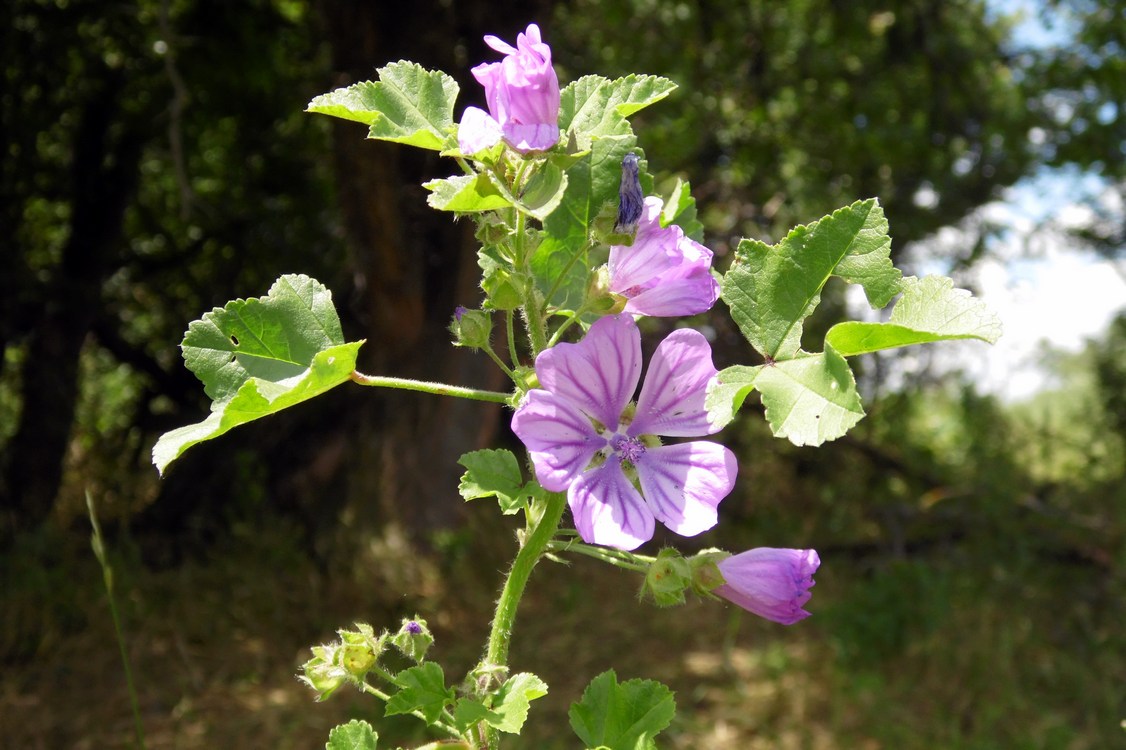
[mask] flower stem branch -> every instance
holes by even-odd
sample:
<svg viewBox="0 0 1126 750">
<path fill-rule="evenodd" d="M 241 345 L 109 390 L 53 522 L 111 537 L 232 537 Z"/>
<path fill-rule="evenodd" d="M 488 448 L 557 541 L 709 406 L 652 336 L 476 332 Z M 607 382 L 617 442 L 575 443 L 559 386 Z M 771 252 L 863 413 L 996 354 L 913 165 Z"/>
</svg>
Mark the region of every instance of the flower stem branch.
<svg viewBox="0 0 1126 750">
<path fill-rule="evenodd" d="M 350 376 L 351 380 L 361 385 L 368 386 L 392 388 L 430 393 L 436 395 L 450 396 L 474 400 L 506 404 L 512 395 L 507 393 L 469 388 L 428 381 L 421 381 L 402 378 L 367 375 L 354 370 Z"/>
<path fill-rule="evenodd" d="M 636 554 L 616 549 L 591 545 L 572 540 L 552 540 L 548 545 L 548 550 L 557 553 L 573 552 L 590 557 L 626 570 L 644 573 L 655 558 Z"/>
</svg>

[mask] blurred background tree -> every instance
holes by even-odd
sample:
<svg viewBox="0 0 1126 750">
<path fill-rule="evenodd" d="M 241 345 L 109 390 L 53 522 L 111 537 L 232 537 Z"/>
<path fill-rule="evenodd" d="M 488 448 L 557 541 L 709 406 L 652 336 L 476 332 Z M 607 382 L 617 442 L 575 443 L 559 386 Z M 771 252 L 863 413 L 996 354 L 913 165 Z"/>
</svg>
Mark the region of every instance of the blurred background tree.
<svg viewBox="0 0 1126 750">
<path fill-rule="evenodd" d="M 5 545 L 0 655 L 23 663 L 87 624 L 89 615 L 58 600 L 76 592 L 65 576 L 79 564 L 58 549 L 84 543 L 83 490 L 94 493 L 123 545 L 138 541 L 137 563 L 187 566 L 230 540 L 259 552 L 279 540 L 263 531 L 277 520 L 296 529 L 292 548 L 261 555 L 275 569 L 333 569 L 389 526 L 403 526 L 445 566 L 462 561 L 461 539 L 479 522 L 456 498 L 457 456 L 504 435 L 504 414 L 493 406 L 345 390 L 190 452 L 158 482 L 148 452 L 161 431 L 200 419 L 208 405 L 176 348 L 188 321 L 232 298 L 261 295 L 281 272 L 308 272 L 332 288 L 349 338 L 367 338 L 362 366 L 367 371 L 499 388 L 482 362 L 450 347 L 445 326 L 455 306 L 477 300 L 471 227 L 427 208 L 420 183 L 451 168 L 432 155 L 364 140 L 362 128 L 301 112 L 313 95 L 367 78 L 384 62 L 405 58 L 454 74 L 463 88 L 459 107 L 484 99 L 468 68 L 492 56 L 480 38 L 488 32 L 510 41 L 532 19 L 543 27 L 563 82 L 585 75 L 663 74 L 681 87 L 669 100 L 640 114 L 635 125 L 653 173 L 690 178 L 718 264 L 741 235 L 775 241 L 788 229 L 862 197 L 878 196 L 889 218 L 898 264 L 918 261 L 905 250 L 949 226 L 970 230 L 946 263 L 967 268 L 990 252 L 995 231 L 976 212 L 1021 179 L 1063 166 L 1100 174 L 1109 187 L 1074 241 L 1121 260 L 1126 160 L 1125 7 L 1114 0 L 1041 4 L 1042 20 L 1067 42 L 1033 46 L 1017 36 L 1005 6 L 967 0 L 853 5 L 826 0 L 726 3 L 715 0 L 375 3 L 359 0 L 9 0 L 0 10 L 0 130 L 6 150 L 0 171 L 0 354 L 0 534 Z M 1120 630 L 1126 499 L 1126 335 L 1121 318 L 1103 339 L 1058 362 L 1056 385 L 1026 403 L 1008 405 L 949 378 L 888 379 L 896 363 L 872 358 L 862 375 L 870 415 L 849 437 L 816 452 L 771 439 L 753 411 L 726 433 L 741 453 L 743 496 L 726 502 L 724 530 L 705 544 L 818 546 L 825 562 L 816 591 L 824 643 L 820 717 L 842 747 L 1106 747 L 1121 712 L 1126 651 Z M 716 315 L 717 361 L 746 357 L 741 338 Z M 844 718 L 835 687 L 847 690 L 854 712 L 871 720 L 880 705 L 902 707 L 882 724 Z M 341 623 L 292 614 L 296 644 Z M 755 718 L 760 736 L 785 735 L 788 712 Z M 846 306 L 840 289 L 818 323 L 824 329 Z M 387 593 L 386 612 L 418 602 Z M 924 730 L 909 714 L 945 716 Z M 998 689 L 997 680 L 1028 686 L 1018 694 Z M 709 721 L 735 698 L 710 703 Z M 464 627 L 449 604 L 447 628 Z M 270 618 L 246 604 L 245 618 Z"/>
</svg>

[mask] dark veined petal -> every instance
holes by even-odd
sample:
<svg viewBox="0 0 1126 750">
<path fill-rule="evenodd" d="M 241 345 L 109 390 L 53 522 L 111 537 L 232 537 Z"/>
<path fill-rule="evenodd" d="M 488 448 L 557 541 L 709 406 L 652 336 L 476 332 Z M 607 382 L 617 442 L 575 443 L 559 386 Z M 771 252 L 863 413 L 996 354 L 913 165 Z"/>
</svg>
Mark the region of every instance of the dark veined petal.
<svg viewBox="0 0 1126 750">
<path fill-rule="evenodd" d="M 573 344 L 563 343 L 541 353 L 536 360 L 536 373 L 543 388 L 569 401 L 611 430 L 616 429 L 623 410 L 631 399 L 639 381 L 642 364 L 640 334 L 632 318 L 628 315 L 607 316 L 594 323 L 581 342 Z"/>
<path fill-rule="evenodd" d="M 698 273 L 682 278 L 675 278 L 666 280 L 629 298 L 623 310 L 627 313 L 652 317 L 675 317 L 699 314 L 708 310 L 713 306 L 719 295 L 719 284 L 707 269 L 703 267 Z"/>
<path fill-rule="evenodd" d="M 721 560 L 717 565 L 725 580 L 724 584 L 714 589 L 713 593 L 723 597 L 743 608 L 767 619 L 787 625 L 792 624 L 810 615 L 802 606 L 811 598 L 810 588 L 814 585 L 813 576 L 821 562 L 815 549 L 756 548 Z"/>
<path fill-rule="evenodd" d="M 652 434 L 677 437 L 690 437 L 710 434 L 718 431 L 709 423 L 705 405 L 705 397 L 708 384 L 717 372 L 713 364 L 710 345 L 702 334 L 692 329 L 680 329 L 670 334 L 659 344 L 652 357 L 638 401 L 636 415 L 628 430 L 630 435 Z"/>
<path fill-rule="evenodd" d="M 733 453 L 724 446 L 707 441 L 693 442 L 650 448 L 636 459 L 638 477 L 645 500 L 657 519 L 674 532 L 684 536 L 694 536 L 713 527 L 717 521 L 717 505 L 732 491 L 737 475 L 737 461 Z"/>
<path fill-rule="evenodd" d="M 624 473 L 617 457 L 612 455 L 603 465 L 584 472 L 570 486 L 568 497 L 576 528 L 585 542 L 628 550 L 632 550 L 652 538 L 655 526 L 653 514 Z"/>
<path fill-rule="evenodd" d="M 514 432 L 526 446 L 532 459 L 538 481 L 546 489 L 557 492 L 565 490 L 575 477 L 586 468 L 597 451 L 606 445 L 606 441 L 596 433 L 588 417 L 568 401 L 542 389 L 531 390 L 513 416 L 511 425 Z"/>
</svg>

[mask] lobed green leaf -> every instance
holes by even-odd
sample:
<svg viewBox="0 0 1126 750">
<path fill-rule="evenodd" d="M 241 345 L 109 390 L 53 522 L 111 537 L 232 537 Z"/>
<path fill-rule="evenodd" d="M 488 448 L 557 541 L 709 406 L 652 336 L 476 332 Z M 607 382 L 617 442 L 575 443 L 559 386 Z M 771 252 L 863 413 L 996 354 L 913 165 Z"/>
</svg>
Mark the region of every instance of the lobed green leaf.
<svg viewBox="0 0 1126 750">
<path fill-rule="evenodd" d="M 376 750 L 378 741 L 378 735 L 366 721 L 358 720 L 353 720 L 345 724 L 339 725 L 330 731 L 328 741 L 325 746 L 325 750 Z"/>
<path fill-rule="evenodd" d="M 750 343 L 762 354 L 775 360 L 787 359 L 796 355 L 800 347 L 803 322 L 819 304 L 821 290 L 831 275 L 835 275 L 850 283 L 861 283 L 872 306 L 883 307 L 899 291 L 901 274 L 891 263 L 887 222 L 877 201 L 870 199 L 855 203 L 809 225 L 795 228 L 784 240 L 772 247 L 755 240 L 743 239 L 737 248 L 734 261 L 723 280 L 721 293 L 731 310 L 732 317 Z"/>
<path fill-rule="evenodd" d="M 510 451 L 502 449 L 485 449 L 464 454 L 457 462 L 468 470 L 461 477 L 459 492 L 465 501 L 493 496 L 497 498 L 503 513 L 507 515 L 514 514 L 524 507 L 531 493 L 525 487 L 519 463 L 515 455 Z"/>
<path fill-rule="evenodd" d="M 607 748 L 611 750 L 631 750 L 654 747 L 653 737 L 668 726 L 675 713 L 675 703 L 672 691 L 657 681 L 633 679 L 619 684 L 615 672 L 610 670 L 594 678 L 584 692 L 581 701 L 572 704 L 569 714 L 571 726 L 586 748 Z"/>
<path fill-rule="evenodd" d="M 902 279 L 903 294 L 892 309 L 888 323 L 847 322 L 834 325 L 826 335 L 826 342 L 844 356 L 850 356 L 909 345 L 959 339 L 976 339 L 993 344 L 1001 335 L 1001 324 L 995 314 L 988 310 L 982 301 L 973 298 L 968 290 L 954 288 L 952 279 L 929 275 L 920 280 L 913 277 Z"/>
<path fill-rule="evenodd" d="M 314 98 L 307 107 L 308 112 L 319 113 L 369 124 L 369 138 L 392 141 L 423 148 L 441 151 L 453 145 L 453 110 L 459 87 L 453 78 L 440 71 L 429 71 L 412 62 L 400 61 L 378 69 L 379 81 L 358 83 Z"/>
<path fill-rule="evenodd" d="M 264 297 L 233 301 L 191 323 L 181 346 L 186 365 L 201 381 L 213 402 L 210 415 L 202 422 L 168 432 L 159 439 L 152 452 L 153 462 L 161 472 L 190 446 L 221 435 L 228 430 L 309 399 L 349 380 L 355 367 L 357 352 L 363 342 L 345 343 L 330 292 L 316 280 L 304 275 L 280 276 Z"/>
<path fill-rule="evenodd" d="M 416 711 L 421 712 L 428 722 L 433 723 L 439 718 L 445 706 L 454 704 L 455 698 L 454 690 L 445 686 L 443 669 L 436 662 L 427 662 L 404 670 L 396 674 L 395 681 L 400 689 L 387 702 L 385 709 L 385 716 L 410 713 Z"/>
<path fill-rule="evenodd" d="M 702 242 L 704 226 L 697 218 L 697 208 L 695 199 L 690 192 L 690 184 L 678 178 L 668 199 L 664 201 L 664 206 L 660 219 L 660 226 L 665 227 L 675 224 L 683 230 L 686 236 L 697 242 Z"/>
<path fill-rule="evenodd" d="M 727 425 L 752 389 L 760 392 L 767 420 L 775 437 L 786 438 L 796 445 L 817 445 L 841 437 L 865 415 L 852 372 L 844 358 L 829 346 L 820 354 L 802 354 L 796 358 L 754 367 L 736 366 L 722 370 L 707 395 L 706 407 L 714 424 Z"/>
<path fill-rule="evenodd" d="M 427 198 L 427 204 L 438 210 L 466 213 L 483 212 L 511 207 L 512 203 L 485 174 L 457 175 L 442 179 L 431 180 L 423 184 L 424 188 L 431 191 Z"/>
<path fill-rule="evenodd" d="M 673 82 L 657 76 L 631 75 L 611 81 L 598 75 L 589 75 L 572 82 L 561 91 L 561 100 L 559 126 L 563 132 L 570 132 L 579 151 L 589 149 L 593 141 L 600 137 L 633 135 L 626 117 L 664 98 L 677 87 Z"/>
<path fill-rule="evenodd" d="M 504 732 L 518 735 L 527 718 L 531 701 L 544 696 L 548 693 L 548 685 L 533 673 L 519 673 L 509 678 L 498 690 L 493 698 L 491 710 L 485 719 L 490 725 Z"/>
</svg>

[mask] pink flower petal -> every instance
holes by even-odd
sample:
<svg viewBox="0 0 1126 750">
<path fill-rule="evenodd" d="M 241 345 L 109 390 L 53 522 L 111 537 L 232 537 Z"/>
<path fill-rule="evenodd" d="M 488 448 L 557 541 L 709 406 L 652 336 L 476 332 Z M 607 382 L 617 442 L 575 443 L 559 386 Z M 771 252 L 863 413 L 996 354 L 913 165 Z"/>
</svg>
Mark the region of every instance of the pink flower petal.
<svg viewBox="0 0 1126 750">
<path fill-rule="evenodd" d="M 682 229 L 674 225 L 662 228 L 659 223 L 663 202 L 657 197 L 645 198 L 643 214 L 632 246 L 612 246 L 608 264 L 611 291 L 628 299 L 625 311 L 633 314 L 668 317 L 696 314 L 711 309 L 719 295 L 719 286 L 709 271 L 713 255 L 709 249 L 685 236 Z"/>
<path fill-rule="evenodd" d="M 568 492 L 568 498 L 577 530 L 585 542 L 628 550 L 632 550 L 652 538 L 655 525 L 652 513 L 636 489 L 626 477 L 617 458 L 612 456 L 605 464 L 582 474 L 572 484 Z"/>
<path fill-rule="evenodd" d="M 628 431 L 630 435 L 653 434 L 666 436 L 689 437 L 710 434 L 717 431 L 709 422 L 704 404 L 708 383 L 718 374 L 712 362 L 710 345 L 702 334 L 692 329 L 680 329 L 671 333 L 659 344 L 652 357 L 638 401 L 636 415 Z"/>
<path fill-rule="evenodd" d="M 699 314 L 710 309 L 719 297 L 719 286 L 715 279 L 707 269 L 702 269 L 701 273 L 685 278 L 667 280 L 628 299 L 623 311 L 627 313 L 652 317 L 674 317 Z"/>
<path fill-rule="evenodd" d="M 537 479 L 544 488 L 556 492 L 563 491 L 587 466 L 597 451 L 606 445 L 606 440 L 595 433 L 588 417 L 565 399 L 541 389 L 534 389 L 529 393 L 512 418 L 511 428 L 526 446 L 532 459 Z"/>
<path fill-rule="evenodd" d="M 503 138 L 515 149 L 523 153 L 548 150 L 555 146 L 558 142 L 560 137 L 560 131 L 557 125 L 551 124 L 534 124 L 526 125 L 513 122 L 508 122 L 503 128 Z"/>
<path fill-rule="evenodd" d="M 468 107 L 465 111 L 458 129 L 458 140 L 460 152 L 465 155 L 470 155 L 491 147 L 500 141 L 502 137 L 502 132 L 500 124 L 486 112 L 476 107 Z"/>
<path fill-rule="evenodd" d="M 633 245 L 611 245 L 608 263 L 611 290 L 622 294 L 633 288 L 648 288 L 653 280 L 674 268 L 681 259 L 676 247 L 676 236 L 672 233 L 664 233 L 659 226 L 659 216 L 663 205 L 660 198 L 651 196 L 645 199 Z"/>
<path fill-rule="evenodd" d="M 684 536 L 693 536 L 713 527 L 717 521 L 717 506 L 732 490 L 737 474 L 737 462 L 733 453 L 724 446 L 706 441 L 697 441 L 647 449 L 636 461 L 642 493 L 657 519 L 674 532 Z"/>
<path fill-rule="evenodd" d="M 639 381 L 642 365 L 640 334 L 632 317 L 619 315 L 604 317 L 595 322 L 580 343 L 562 343 L 541 353 L 536 360 L 536 373 L 543 388 L 570 402 L 611 430 L 616 429 L 623 410 L 631 399 Z"/>
</svg>

